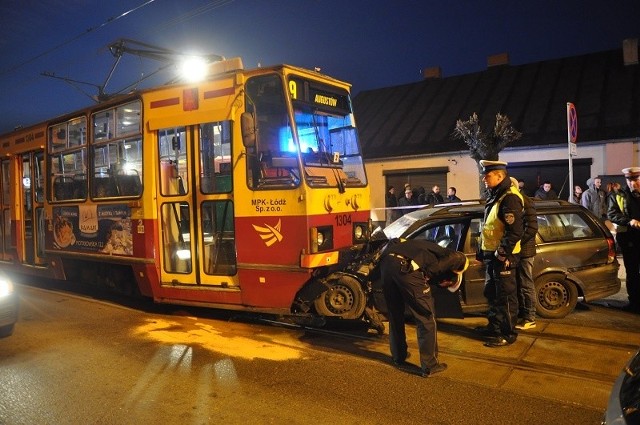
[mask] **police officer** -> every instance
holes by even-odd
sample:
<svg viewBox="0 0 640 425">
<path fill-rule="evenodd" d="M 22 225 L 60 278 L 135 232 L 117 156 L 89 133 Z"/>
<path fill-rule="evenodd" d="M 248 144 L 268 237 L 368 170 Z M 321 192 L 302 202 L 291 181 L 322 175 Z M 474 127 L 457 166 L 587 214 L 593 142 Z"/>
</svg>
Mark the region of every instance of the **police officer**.
<svg viewBox="0 0 640 425">
<path fill-rule="evenodd" d="M 438 282 L 442 286 L 448 286 L 449 291 L 455 292 L 461 284 L 462 274 L 469 264 L 465 255 L 459 252 L 441 247 L 434 242 L 416 239 L 401 241 L 391 241 L 381 259 L 380 268 L 383 281 L 383 293 L 388 309 L 390 350 L 394 364 L 402 370 L 410 371 L 410 365 L 405 361 L 408 355 L 405 328 L 405 312 L 407 307 L 413 316 L 416 324 L 417 338 L 420 355 L 420 376 L 427 377 L 446 370 L 447 365 L 438 361 L 437 332 L 433 297 L 429 282 Z"/>
<path fill-rule="evenodd" d="M 640 314 L 640 167 L 630 167 L 622 170 L 626 180 L 627 187 L 608 197 L 607 217 L 616 226 L 616 241 L 622 252 L 623 260 L 626 271 L 626 285 L 629 303 L 626 309 Z"/>
<path fill-rule="evenodd" d="M 488 336 L 485 346 L 494 347 L 506 346 L 515 342 L 517 335 L 515 328 L 518 312 L 518 302 L 515 270 L 519 259 L 521 240 L 524 232 L 523 217 L 523 199 L 518 190 L 512 187 L 506 168 L 507 162 L 481 160 L 482 179 L 487 189 L 487 196 L 482 233 L 482 256 L 486 269 L 485 286 L 484 293 L 489 302 L 488 323 L 484 333 Z"/>
</svg>

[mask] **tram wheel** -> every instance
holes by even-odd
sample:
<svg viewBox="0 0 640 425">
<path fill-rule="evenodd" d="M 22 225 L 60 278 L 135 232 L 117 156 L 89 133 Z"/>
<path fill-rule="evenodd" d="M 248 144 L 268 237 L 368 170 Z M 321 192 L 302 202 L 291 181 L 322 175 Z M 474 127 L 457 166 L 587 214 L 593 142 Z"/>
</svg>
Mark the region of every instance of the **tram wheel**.
<svg viewBox="0 0 640 425">
<path fill-rule="evenodd" d="M 548 274 L 540 277 L 535 281 L 536 301 L 536 312 L 540 317 L 549 318 L 560 318 L 564 317 L 574 310 L 578 299 L 578 292 L 576 286 L 562 275 L 556 274 Z"/>
<path fill-rule="evenodd" d="M 346 319 L 356 319 L 362 316 L 366 305 L 366 296 L 359 282 L 353 277 L 346 275 L 341 275 L 329 281 L 330 286 L 328 290 L 322 293 L 314 302 L 315 310 L 321 315 L 329 317 L 340 317 Z"/>
</svg>

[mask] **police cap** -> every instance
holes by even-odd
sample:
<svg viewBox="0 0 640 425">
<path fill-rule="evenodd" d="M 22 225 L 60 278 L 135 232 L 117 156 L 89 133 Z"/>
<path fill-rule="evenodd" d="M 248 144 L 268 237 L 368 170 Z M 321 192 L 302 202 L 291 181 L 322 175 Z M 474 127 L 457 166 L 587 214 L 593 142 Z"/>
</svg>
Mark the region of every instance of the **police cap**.
<svg viewBox="0 0 640 425">
<path fill-rule="evenodd" d="M 626 168 L 622 169 L 622 173 L 623 173 L 625 177 L 633 177 L 640 176 L 640 167 L 628 167 L 630 168 Z"/>
<path fill-rule="evenodd" d="M 492 171 L 497 170 L 504 170 L 506 171 L 507 162 L 502 161 L 480 160 L 479 162 L 482 168 L 482 173 L 485 174 Z"/>
</svg>

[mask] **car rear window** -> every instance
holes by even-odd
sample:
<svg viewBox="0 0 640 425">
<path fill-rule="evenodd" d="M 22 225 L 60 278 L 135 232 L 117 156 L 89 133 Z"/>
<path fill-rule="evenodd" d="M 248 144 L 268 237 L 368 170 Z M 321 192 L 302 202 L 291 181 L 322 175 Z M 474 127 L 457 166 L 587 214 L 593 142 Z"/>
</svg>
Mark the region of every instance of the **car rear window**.
<svg viewBox="0 0 640 425">
<path fill-rule="evenodd" d="M 601 233 L 593 222 L 581 214 L 576 212 L 561 213 L 538 214 L 538 234 L 544 242 L 551 242 L 593 238 Z"/>
</svg>

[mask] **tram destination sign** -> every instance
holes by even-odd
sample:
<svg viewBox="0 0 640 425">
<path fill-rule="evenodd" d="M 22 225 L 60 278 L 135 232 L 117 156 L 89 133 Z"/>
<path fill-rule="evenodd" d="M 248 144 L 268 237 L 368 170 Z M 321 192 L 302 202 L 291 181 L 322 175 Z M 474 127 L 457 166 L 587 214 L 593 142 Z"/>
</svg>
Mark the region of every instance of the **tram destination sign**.
<svg viewBox="0 0 640 425">
<path fill-rule="evenodd" d="M 332 113 L 343 115 L 350 113 L 350 106 L 348 94 L 347 92 L 336 87 L 332 87 L 317 83 L 313 81 L 296 77 L 291 77 L 288 84 L 290 95 L 293 101 L 307 104 L 312 106 L 317 109 Z"/>
</svg>

